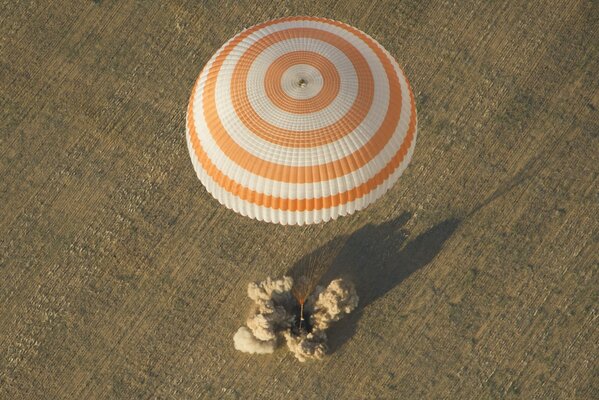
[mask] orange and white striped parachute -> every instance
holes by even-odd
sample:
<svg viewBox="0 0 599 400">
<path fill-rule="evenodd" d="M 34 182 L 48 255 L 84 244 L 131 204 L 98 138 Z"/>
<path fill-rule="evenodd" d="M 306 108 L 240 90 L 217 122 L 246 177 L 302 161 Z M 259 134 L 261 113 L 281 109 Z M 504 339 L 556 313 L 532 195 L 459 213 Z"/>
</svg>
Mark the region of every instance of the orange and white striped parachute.
<svg viewBox="0 0 599 400">
<path fill-rule="evenodd" d="M 417 131 L 417 119 L 413 95 L 405 75 L 391 55 L 371 37 L 351 26 L 327 19 L 310 17 L 289 17 L 262 23 L 240 33 L 220 48 L 203 69 L 193 88 L 187 114 L 187 143 L 194 168 L 201 182 L 219 202 L 241 214 L 264 221 L 285 224 L 311 224 L 330 220 L 366 207 L 389 189 L 407 167 L 414 149 Z"/>
</svg>

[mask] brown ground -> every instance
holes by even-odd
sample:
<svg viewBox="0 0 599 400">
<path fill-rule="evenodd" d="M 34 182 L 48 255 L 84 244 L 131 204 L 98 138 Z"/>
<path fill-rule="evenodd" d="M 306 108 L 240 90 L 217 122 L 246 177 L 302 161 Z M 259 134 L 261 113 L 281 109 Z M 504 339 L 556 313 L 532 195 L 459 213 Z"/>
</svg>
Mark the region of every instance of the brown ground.
<svg viewBox="0 0 599 400">
<path fill-rule="evenodd" d="M 598 259 L 599 7 L 595 1 L 509 1 L 502 5 L 483 1 L 401 2 L 389 1 L 243 2 L 58 1 L 36 2 L 3 0 L 0 9 L 0 399 L 132 399 L 136 398 L 313 399 L 482 399 L 513 398 L 532 399 L 599 398 Z M 225 209 L 209 196 L 195 176 L 184 141 L 184 113 L 192 84 L 204 63 L 221 44 L 243 28 L 274 17 L 298 14 L 325 16 L 351 23 L 379 40 L 403 65 L 417 95 L 419 138 L 413 163 L 392 190 L 367 210 L 318 227 L 282 227 L 250 220 Z M 331 331 L 334 354 L 322 362 L 300 364 L 285 350 L 269 356 L 251 356 L 234 351 L 231 336 L 244 320 L 249 302 L 244 293 L 248 281 L 284 273 L 307 253 L 341 238 L 348 239 L 335 264 L 336 270 L 354 276 L 363 302 L 358 312 Z"/>
</svg>

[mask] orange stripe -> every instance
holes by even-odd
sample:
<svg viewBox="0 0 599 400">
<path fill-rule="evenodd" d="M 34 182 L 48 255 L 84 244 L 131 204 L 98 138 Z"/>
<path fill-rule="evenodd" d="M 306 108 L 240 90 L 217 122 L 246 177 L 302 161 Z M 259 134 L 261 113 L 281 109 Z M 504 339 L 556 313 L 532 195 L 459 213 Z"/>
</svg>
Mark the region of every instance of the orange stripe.
<svg viewBox="0 0 599 400">
<path fill-rule="evenodd" d="M 372 105 L 374 93 L 374 82 L 370 68 L 365 58 L 353 45 L 341 37 L 326 31 L 313 28 L 292 28 L 282 31 L 276 32 L 262 38 L 250 46 L 239 59 L 234 69 L 231 81 L 231 100 L 237 116 L 250 131 L 265 140 L 281 146 L 306 147 L 314 147 L 334 142 L 353 131 L 365 118 Z M 292 38 L 308 38 L 320 40 L 328 43 L 343 52 L 353 65 L 358 79 L 358 93 L 354 102 L 346 114 L 337 121 L 330 125 L 323 128 L 299 132 L 282 128 L 266 121 L 254 110 L 249 100 L 246 85 L 249 71 L 252 64 L 260 54 L 262 50 L 274 44 Z M 213 94 L 217 81 L 208 79 L 209 83 L 203 88 L 208 99 Z M 215 103 L 212 108 L 205 108 L 207 118 L 217 113 Z M 211 70 L 215 77 L 219 73 L 218 66 Z M 224 51 L 223 60 L 228 55 Z"/>
<path fill-rule="evenodd" d="M 214 99 L 214 88 L 212 84 L 206 88 L 203 106 L 212 110 L 212 112 L 205 112 L 205 119 L 210 133 L 219 147 L 226 155 L 243 168 L 257 175 L 273 180 L 294 183 L 308 183 L 333 179 L 351 172 L 363 166 L 381 151 L 391 138 L 399 120 L 400 110 L 393 108 L 394 104 L 401 107 L 401 89 L 393 66 L 379 46 L 363 33 L 353 28 L 339 22 L 315 18 L 295 18 L 291 17 L 258 25 L 243 32 L 231 41 L 216 58 L 208 74 L 207 81 L 215 80 L 213 74 L 217 74 L 221 67 L 226 56 L 239 42 L 252 33 L 268 25 L 284 21 L 303 20 L 310 20 L 324 22 L 336 25 L 353 33 L 363 40 L 379 57 L 386 71 L 390 86 L 390 101 L 387 113 L 381 126 L 375 134 L 364 146 L 353 153 L 339 160 L 318 166 L 294 167 L 272 163 L 254 156 L 233 141 L 222 125 L 216 114 Z"/>
<path fill-rule="evenodd" d="M 287 112 L 299 114 L 311 113 L 319 111 L 327 107 L 336 97 L 340 88 L 340 78 L 336 68 L 328 59 L 317 53 L 306 51 L 293 51 L 285 54 L 275 60 L 269 67 L 265 75 L 264 82 L 266 94 L 274 105 Z M 322 77 L 323 85 L 320 91 L 313 97 L 306 99 L 296 99 L 291 97 L 282 89 L 281 82 L 282 77 L 285 71 L 296 64 L 303 64 L 311 66 L 317 69 Z"/>
<path fill-rule="evenodd" d="M 188 110 L 188 128 L 192 146 L 205 172 L 218 184 L 228 192 L 255 205 L 285 211 L 311 211 L 334 207 L 353 201 L 367 194 L 385 181 L 401 163 L 406 155 L 414 139 L 416 127 L 416 116 L 414 98 L 411 89 L 409 89 L 411 108 L 410 124 L 407 134 L 400 148 L 386 166 L 378 173 L 368 181 L 355 188 L 336 195 L 318 198 L 306 199 L 286 199 L 256 192 L 234 181 L 220 172 L 212 162 L 202 148 L 196 134 L 193 118 L 189 117 L 193 114 L 193 102 L 190 102 Z"/>
</svg>

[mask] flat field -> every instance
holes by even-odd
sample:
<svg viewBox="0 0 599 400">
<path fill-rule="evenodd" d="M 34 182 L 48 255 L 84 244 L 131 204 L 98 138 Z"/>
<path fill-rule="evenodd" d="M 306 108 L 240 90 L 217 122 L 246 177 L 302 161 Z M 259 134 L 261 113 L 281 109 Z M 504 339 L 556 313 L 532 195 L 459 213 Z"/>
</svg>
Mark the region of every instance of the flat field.
<svg viewBox="0 0 599 400">
<path fill-rule="evenodd" d="M 357 1 L 56 1 L 0 1 L 0 399 L 599 399 L 599 278 L 598 273 L 599 209 L 599 5 L 592 1 Z M 207 193 L 194 174 L 185 143 L 185 112 L 191 88 L 204 63 L 229 37 L 258 22 L 288 15 L 320 15 L 349 23 L 373 36 L 395 56 L 413 85 L 419 116 L 419 136 L 413 161 L 396 185 L 376 203 L 357 214 L 318 226 L 286 227 L 250 220 L 224 208 Z M 250 303 L 245 294 L 247 282 L 284 274 L 310 252 L 329 249 L 344 242 L 332 271 L 353 276 L 362 301 L 359 310 L 330 331 L 332 354 L 321 362 L 299 363 L 284 348 L 268 356 L 252 356 L 235 351 L 231 337 L 245 319 Z"/>
</svg>

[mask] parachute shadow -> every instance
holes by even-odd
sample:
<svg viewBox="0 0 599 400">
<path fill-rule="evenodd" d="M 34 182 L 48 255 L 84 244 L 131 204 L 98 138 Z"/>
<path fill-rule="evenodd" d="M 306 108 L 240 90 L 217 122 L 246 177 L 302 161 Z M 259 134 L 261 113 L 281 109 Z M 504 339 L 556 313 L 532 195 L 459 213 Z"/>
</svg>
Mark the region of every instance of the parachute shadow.
<svg viewBox="0 0 599 400">
<path fill-rule="evenodd" d="M 460 222 L 458 218 L 451 218 L 437 224 L 415 238 L 408 241 L 409 233 L 404 227 L 411 217 L 410 213 L 405 212 L 397 218 L 379 225 L 368 224 L 352 234 L 338 237 L 298 261 L 290 271 L 290 275 L 297 274 L 312 256 L 327 260 L 327 255 L 336 254 L 329 268 L 323 273 L 319 283 L 326 285 L 333 279 L 341 277 L 350 280 L 355 284 L 360 300 L 357 310 L 331 327 L 328 333 L 330 349 L 334 352 L 353 336 L 364 309 L 398 285 L 413 273 L 429 264 L 440 252 L 444 243 L 456 230 Z M 393 318 L 393 315 L 387 315 L 383 318 Z"/>
</svg>

